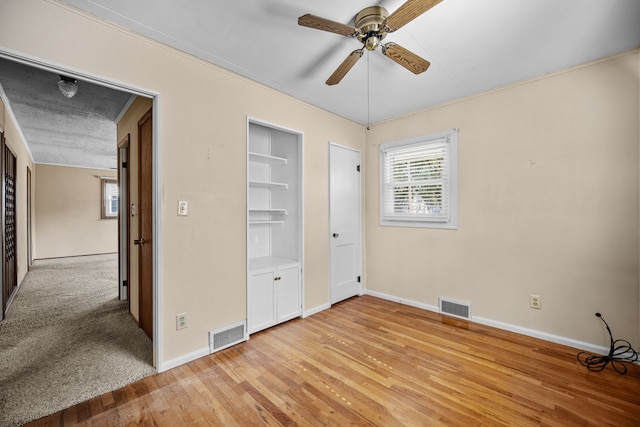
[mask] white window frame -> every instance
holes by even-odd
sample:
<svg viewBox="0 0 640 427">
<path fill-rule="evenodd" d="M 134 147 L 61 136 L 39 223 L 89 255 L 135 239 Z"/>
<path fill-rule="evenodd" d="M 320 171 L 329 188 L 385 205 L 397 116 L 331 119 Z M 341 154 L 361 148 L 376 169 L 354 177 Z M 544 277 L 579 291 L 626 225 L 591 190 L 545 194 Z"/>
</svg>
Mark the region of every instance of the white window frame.
<svg viewBox="0 0 640 427">
<path fill-rule="evenodd" d="M 457 165 L 458 137 L 458 129 L 426 135 L 409 139 L 387 143 L 380 145 L 379 159 L 380 191 L 379 197 L 380 215 L 380 226 L 417 227 L 451 229 L 457 229 L 458 223 L 457 219 L 458 215 L 458 169 Z M 386 172 L 388 155 L 410 149 L 420 148 L 422 145 L 426 148 L 445 143 L 447 147 L 446 162 L 448 173 L 448 178 L 445 182 L 446 188 L 445 197 L 447 197 L 446 203 L 448 207 L 448 214 L 443 217 L 439 217 L 426 214 L 394 214 L 389 211 L 390 204 L 385 202 L 385 195 L 392 194 L 388 190 L 391 186 L 388 181 Z"/>
<path fill-rule="evenodd" d="M 111 208 L 111 200 L 107 197 L 109 197 L 109 192 L 107 189 L 107 185 L 116 185 L 116 190 L 118 183 L 117 178 L 109 178 L 101 177 L 101 219 L 117 219 L 118 215 L 117 208 L 115 213 L 111 213 L 110 206 Z M 119 203 L 119 196 L 118 198 L 118 205 Z"/>
</svg>

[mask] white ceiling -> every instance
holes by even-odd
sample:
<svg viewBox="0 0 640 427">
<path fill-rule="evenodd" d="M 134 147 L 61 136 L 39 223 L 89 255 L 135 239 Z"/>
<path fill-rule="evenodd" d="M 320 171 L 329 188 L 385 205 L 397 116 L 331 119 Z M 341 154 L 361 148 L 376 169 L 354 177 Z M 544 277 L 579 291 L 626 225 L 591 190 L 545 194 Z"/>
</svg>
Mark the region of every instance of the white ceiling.
<svg viewBox="0 0 640 427">
<path fill-rule="evenodd" d="M 324 82 L 350 53 L 362 45 L 355 39 L 299 26 L 296 19 L 309 13 L 352 26 L 355 13 L 377 3 L 393 13 L 405 0 L 327 0 L 315 2 L 292 0 L 254 0 L 232 1 L 210 0 L 59 0 L 121 26 L 196 56 L 363 125 L 388 119 L 509 84 L 640 47 L 640 0 L 445 0 L 386 38 L 384 42 L 396 42 L 431 62 L 430 69 L 419 75 L 413 74 L 376 51 L 369 55 L 369 85 L 367 81 L 367 52 L 338 85 L 329 87 Z M 0 82 L 37 162 L 111 168 L 115 163 L 114 139 L 94 135 L 98 126 L 84 119 L 93 117 L 115 130 L 114 111 L 121 107 L 130 94 L 101 91 L 99 96 L 86 96 L 98 90 L 81 81 L 78 95 L 69 101 L 84 103 L 81 107 L 62 102 L 52 77 L 13 68 L 17 65 L 5 64 L 0 70 Z M 47 80 L 49 95 L 45 95 L 35 75 Z M 111 105 L 109 114 L 103 111 L 105 105 Z"/>
<path fill-rule="evenodd" d="M 435 105 L 635 48 L 640 47 L 640 0 L 445 0 L 385 39 L 400 44 L 431 62 L 431 67 L 424 73 L 416 76 L 382 55 L 379 49 L 370 55 L 370 103 L 367 102 L 367 52 L 339 85 L 328 87 L 324 82 L 349 53 L 362 46 L 356 39 L 298 26 L 297 17 L 309 13 L 350 25 L 357 11 L 377 3 L 371 0 L 304 2 L 296 0 L 249 0 L 237 1 L 193 0 L 187 2 L 171 0 L 63 0 L 68 3 L 110 21 L 218 65 L 361 124 L 373 123 Z M 392 14 L 405 0 L 382 0 L 377 2 Z"/>
</svg>

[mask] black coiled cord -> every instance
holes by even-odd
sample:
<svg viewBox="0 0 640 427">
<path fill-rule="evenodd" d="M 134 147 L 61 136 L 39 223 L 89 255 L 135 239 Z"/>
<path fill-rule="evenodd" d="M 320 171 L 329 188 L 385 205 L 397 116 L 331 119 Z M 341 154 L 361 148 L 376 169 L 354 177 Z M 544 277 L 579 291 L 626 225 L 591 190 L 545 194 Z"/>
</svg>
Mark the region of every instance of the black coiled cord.
<svg viewBox="0 0 640 427">
<path fill-rule="evenodd" d="M 591 371 L 598 372 L 603 370 L 610 363 L 617 372 L 622 375 L 626 374 L 627 370 L 625 363 L 632 363 L 639 360 L 637 352 L 632 347 L 628 341 L 619 339 L 614 341 L 609 326 L 600 313 L 595 313 L 596 316 L 601 319 L 604 323 L 610 336 L 610 350 L 608 355 L 593 355 L 586 352 L 580 352 L 577 356 L 578 361 L 585 366 Z"/>
</svg>

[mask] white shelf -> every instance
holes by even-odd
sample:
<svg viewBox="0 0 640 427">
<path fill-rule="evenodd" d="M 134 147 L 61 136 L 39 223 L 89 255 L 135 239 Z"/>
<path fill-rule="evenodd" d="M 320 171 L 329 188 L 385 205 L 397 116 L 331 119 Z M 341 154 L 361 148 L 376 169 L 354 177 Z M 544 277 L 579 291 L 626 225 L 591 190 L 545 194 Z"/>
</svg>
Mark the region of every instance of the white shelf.
<svg viewBox="0 0 640 427">
<path fill-rule="evenodd" d="M 254 225 L 267 224 L 271 225 L 272 224 L 284 224 L 284 221 L 282 220 L 250 220 L 248 221 L 249 225 Z"/>
<path fill-rule="evenodd" d="M 250 152 L 248 153 L 249 161 L 260 163 L 268 164 L 272 166 L 285 165 L 287 164 L 287 159 L 285 158 L 278 157 L 267 155 Z"/>
<path fill-rule="evenodd" d="M 249 271 L 270 270 L 276 268 L 285 266 L 289 266 L 299 264 L 298 261 L 277 257 L 269 256 L 270 257 L 252 258 L 248 259 L 248 267 Z"/>
<path fill-rule="evenodd" d="M 288 210 L 284 209 L 249 209 L 250 214 L 251 213 L 260 213 L 273 214 L 286 215 Z"/>
<path fill-rule="evenodd" d="M 289 186 L 285 183 L 268 182 L 256 181 L 249 181 L 249 186 L 251 187 L 264 188 L 268 188 L 274 190 L 287 190 Z"/>
</svg>

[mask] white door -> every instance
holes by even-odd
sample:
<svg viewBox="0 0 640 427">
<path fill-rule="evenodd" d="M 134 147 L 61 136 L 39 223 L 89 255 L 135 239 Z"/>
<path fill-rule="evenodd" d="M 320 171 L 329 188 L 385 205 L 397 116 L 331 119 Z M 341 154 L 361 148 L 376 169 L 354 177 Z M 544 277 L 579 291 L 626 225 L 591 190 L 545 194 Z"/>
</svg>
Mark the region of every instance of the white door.
<svg viewBox="0 0 640 427">
<path fill-rule="evenodd" d="M 361 293 L 361 217 L 360 152 L 331 143 L 329 148 L 330 152 L 330 259 L 331 305 Z"/>
</svg>

